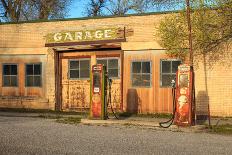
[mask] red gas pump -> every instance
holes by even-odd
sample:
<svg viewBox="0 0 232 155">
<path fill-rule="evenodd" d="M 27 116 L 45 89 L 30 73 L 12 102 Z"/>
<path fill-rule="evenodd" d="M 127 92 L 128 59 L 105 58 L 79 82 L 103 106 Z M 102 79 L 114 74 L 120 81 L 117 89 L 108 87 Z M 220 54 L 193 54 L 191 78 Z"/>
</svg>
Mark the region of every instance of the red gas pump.
<svg viewBox="0 0 232 155">
<path fill-rule="evenodd" d="M 178 66 L 178 70 L 176 76 L 176 93 L 175 98 L 176 108 L 174 120 L 174 124 L 178 125 L 179 126 L 190 126 L 195 124 L 194 118 L 195 114 L 195 106 L 193 100 L 194 94 L 194 84 L 193 86 L 194 78 L 193 70 L 192 66 L 184 64 Z"/>
<path fill-rule="evenodd" d="M 106 71 L 105 66 L 102 65 L 102 64 L 92 65 L 91 87 L 89 88 L 91 89 L 90 100 L 91 105 L 90 116 L 91 119 L 107 119 L 107 111 L 106 94 L 107 80 L 106 75 Z"/>
</svg>

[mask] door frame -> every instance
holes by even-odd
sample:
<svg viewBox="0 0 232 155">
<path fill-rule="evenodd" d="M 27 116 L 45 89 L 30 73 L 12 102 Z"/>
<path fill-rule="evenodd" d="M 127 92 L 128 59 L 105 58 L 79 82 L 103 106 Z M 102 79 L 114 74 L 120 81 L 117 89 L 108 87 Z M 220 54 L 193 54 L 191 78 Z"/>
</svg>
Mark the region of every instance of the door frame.
<svg viewBox="0 0 232 155">
<path fill-rule="evenodd" d="M 65 51 L 67 50 L 57 51 L 55 50 L 54 58 L 55 76 L 55 110 L 57 111 L 61 111 L 63 110 L 62 107 L 63 106 L 62 101 L 62 59 L 84 58 L 90 57 L 91 59 L 91 55 L 89 56 L 63 56 L 63 53 L 67 53 L 71 52 L 76 53 L 86 52 L 90 52 L 95 54 L 96 58 L 103 57 L 118 57 L 120 61 L 120 76 L 121 82 L 120 89 L 121 93 L 120 110 L 123 111 L 123 83 L 124 65 L 124 52 L 120 49 L 116 48 L 118 49 L 114 49 L 100 50 L 102 49 L 96 50 L 77 50 L 69 51 L 71 50 Z"/>
</svg>

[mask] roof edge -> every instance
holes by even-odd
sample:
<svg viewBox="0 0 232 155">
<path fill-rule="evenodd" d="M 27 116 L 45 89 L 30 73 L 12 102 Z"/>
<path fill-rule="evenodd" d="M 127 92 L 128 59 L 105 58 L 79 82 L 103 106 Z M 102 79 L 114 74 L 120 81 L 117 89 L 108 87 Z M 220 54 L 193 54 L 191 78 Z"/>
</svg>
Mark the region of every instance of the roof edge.
<svg viewBox="0 0 232 155">
<path fill-rule="evenodd" d="M 104 16 L 88 17 L 72 18 L 57 19 L 45 20 L 40 19 L 38 20 L 21 21 L 19 22 L 3 22 L 1 23 L 0 21 L 0 25 L 14 24 L 18 24 L 33 23 L 51 22 L 68 21 L 83 20 L 98 19 L 115 18 L 125 17 L 138 16 L 143 16 L 154 15 L 165 14 L 176 13 L 180 11 L 178 10 L 176 11 L 171 11 L 155 12 L 142 13 L 132 14 L 120 15 L 116 16 L 112 15 L 108 16 Z"/>
</svg>

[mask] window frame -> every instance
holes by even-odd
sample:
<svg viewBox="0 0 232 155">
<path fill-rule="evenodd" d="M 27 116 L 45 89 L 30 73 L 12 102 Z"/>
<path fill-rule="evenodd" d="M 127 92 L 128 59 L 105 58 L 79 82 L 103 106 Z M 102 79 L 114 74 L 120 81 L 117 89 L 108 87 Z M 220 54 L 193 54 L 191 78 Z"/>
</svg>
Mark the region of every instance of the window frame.
<svg viewBox="0 0 232 155">
<path fill-rule="evenodd" d="M 42 66 L 42 62 L 36 62 L 34 63 L 25 63 L 25 70 L 24 68 L 25 74 L 25 87 L 29 87 L 30 88 L 34 87 L 37 88 L 41 88 L 43 85 L 43 73 Z M 33 65 L 34 68 L 34 65 L 40 65 L 40 72 L 41 70 L 40 79 L 40 86 L 33 86 L 35 85 L 31 86 L 27 86 L 27 70 L 26 69 L 27 65 Z M 37 75 L 28 75 L 31 76 L 39 76 Z"/>
<path fill-rule="evenodd" d="M 160 88 L 171 88 L 171 84 L 170 86 L 163 86 L 162 77 L 162 75 L 174 75 L 177 73 L 172 73 L 172 66 L 173 68 L 172 63 L 174 61 L 180 61 L 180 64 L 182 64 L 182 60 L 180 59 L 160 59 Z M 171 62 L 171 73 L 162 73 L 162 62 L 165 61 Z"/>
<path fill-rule="evenodd" d="M 101 58 L 96 58 L 96 62 L 97 64 L 97 60 L 106 60 L 107 62 L 107 74 L 108 72 L 108 68 L 109 70 L 108 65 L 108 61 L 111 59 L 118 60 L 118 76 L 116 77 L 110 77 L 108 78 L 115 79 L 120 79 L 121 78 L 120 69 L 120 62 L 121 64 L 120 59 L 119 57 L 99 57 Z M 112 67 L 111 69 L 113 69 Z"/>
<path fill-rule="evenodd" d="M 131 64 L 130 70 L 131 68 L 130 72 L 130 76 L 131 74 L 130 79 L 131 87 L 134 88 L 151 88 L 152 86 L 152 77 L 153 79 L 152 72 L 152 60 L 133 60 L 132 59 Z M 138 74 L 142 75 L 145 74 L 145 75 L 149 74 L 150 76 L 150 82 L 149 86 L 133 86 L 132 77 L 133 79 L 133 74 Z M 141 62 L 141 70 L 142 68 L 142 62 L 149 62 L 150 64 L 150 73 L 133 73 L 133 63 L 135 62 Z"/>
<path fill-rule="evenodd" d="M 2 63 L 2 87 L 15 87 L 15 88 L 19 86 L 19 82 L 18 84 L 19 79 L 18 74 L 19 74 L 18 70 L 19 72 L 18 67 L 19 67 L 18 63 Z M 4 75 L 4 66 L 6 65 L 16 65 L 17 69 L 17 73 L 16 78 L 17 76 L 16 80 L 17 78 L 16 86 L 5 86 L 4 83 L 4 76 L 16 76 L 14 75 Z"/>
<path fill-rule="evenodd" d="M 91 75 L 90 76 L 91 68 L 91 58 L 80 58 L 76 59 L 69 59 L 68 62 L 68 79 L 71 80 L 89 80 Z M 88 78 L 84 78 L 80 77 L 80 61 L 83 60 L 89 60 L 89 77 Z M 70 75 L 70 62 L 72 61 L 79 61 L 79 78 L 71 78 Z M 73 68 L 72 70 L 74 70 Z"/>
</svg>

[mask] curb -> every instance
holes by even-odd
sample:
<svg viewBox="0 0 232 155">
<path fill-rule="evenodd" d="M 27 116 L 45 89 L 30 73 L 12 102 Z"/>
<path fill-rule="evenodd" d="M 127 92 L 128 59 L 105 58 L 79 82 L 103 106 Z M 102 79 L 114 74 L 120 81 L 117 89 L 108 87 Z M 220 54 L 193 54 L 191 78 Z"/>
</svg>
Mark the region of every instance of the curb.
<svg viewBox="0 0 232 155">
<path fill-rule="evenodd" d="M 179 127 L 175 125 L 172 125 L 168 128 L 164 128 L 160 127 L 158 122 L 152 122 L 140 121 L 136 121 L 118 120 L 95 120 L 85 119 L 81 119 L 81 124 L 88 125 L 103 125 L 101 126 L 108 125 L 116 125 L 129 126 L 133 126 L 146 129 L 164 130 L 166 131 L 183 132 L 202 132 L 207 128 L 203 125 L 199 125 L 188 127 Z"/>
</svg>

